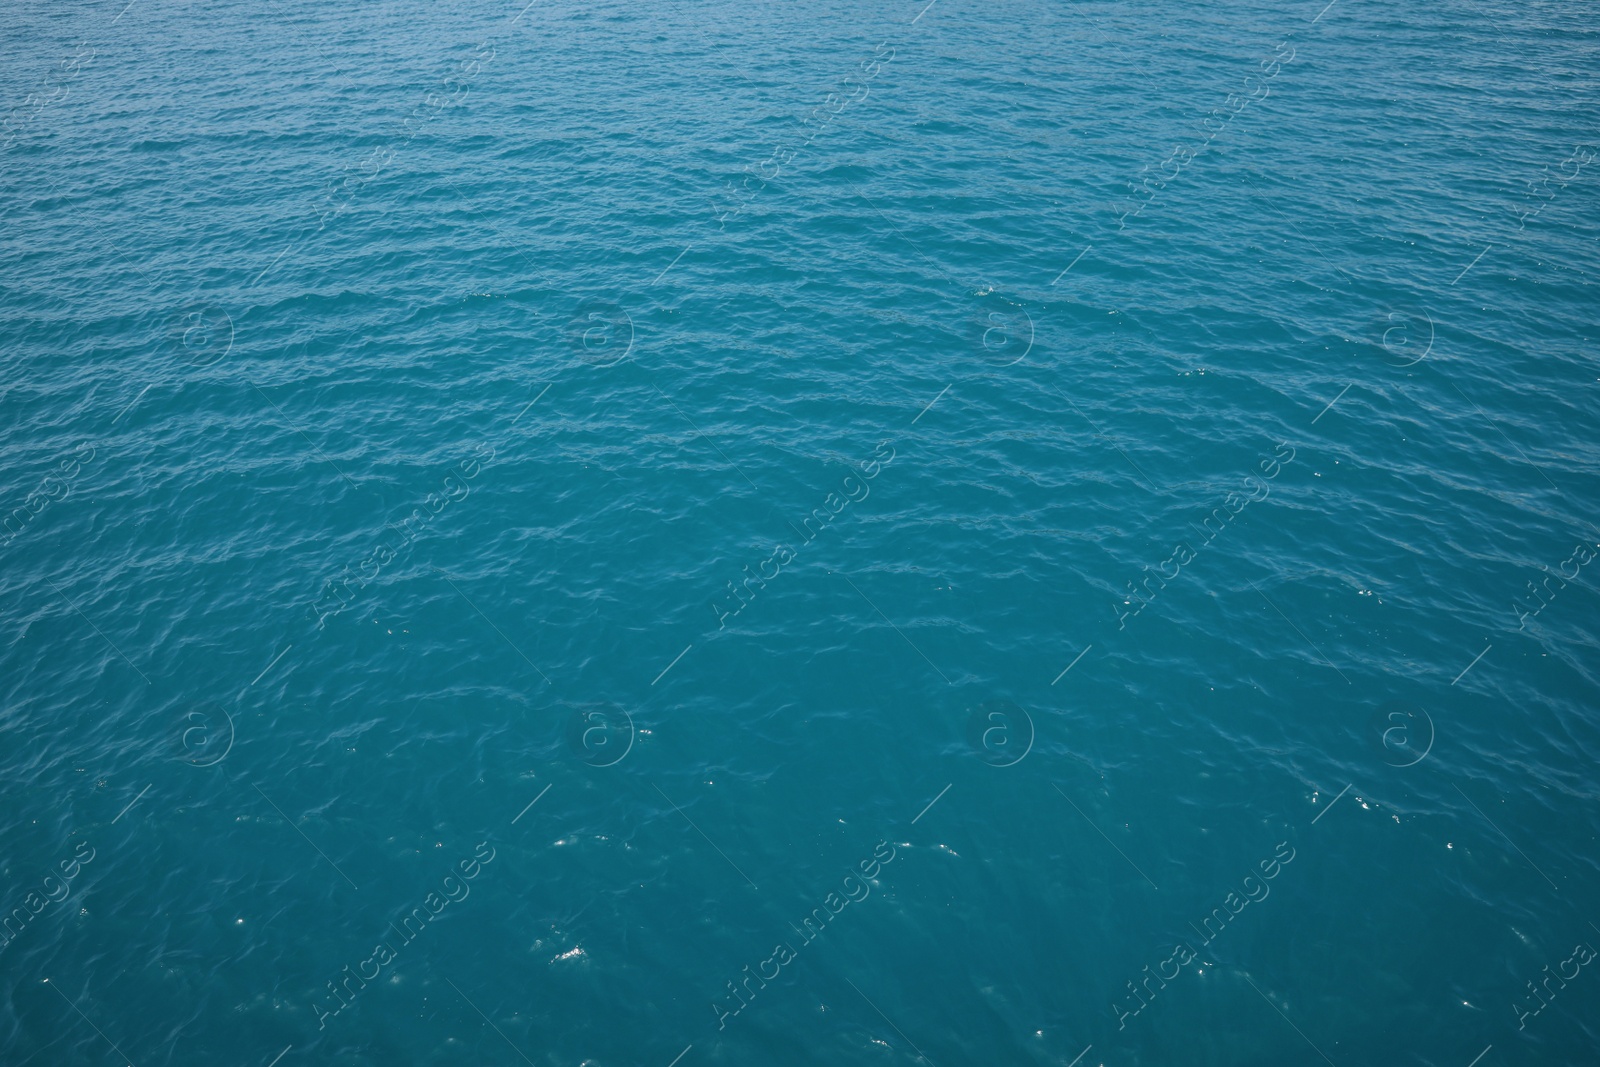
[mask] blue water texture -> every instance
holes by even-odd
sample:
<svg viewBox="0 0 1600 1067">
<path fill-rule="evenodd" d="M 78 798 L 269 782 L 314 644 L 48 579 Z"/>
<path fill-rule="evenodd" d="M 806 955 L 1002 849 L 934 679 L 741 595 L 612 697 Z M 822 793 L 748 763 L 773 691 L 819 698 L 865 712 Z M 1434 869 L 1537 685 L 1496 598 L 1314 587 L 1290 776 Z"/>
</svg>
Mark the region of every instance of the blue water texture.
<svg viewBox="0 0 1600 1067">
<path fill-rule="evenodd" d="M 1600 26 L 1593 3 L 1093 0 L 254 2 L 14 0 L 0 26 L 0 1065 L 507 1066 L 1586 1067 L 1600 1062 Z"/>
</svg>

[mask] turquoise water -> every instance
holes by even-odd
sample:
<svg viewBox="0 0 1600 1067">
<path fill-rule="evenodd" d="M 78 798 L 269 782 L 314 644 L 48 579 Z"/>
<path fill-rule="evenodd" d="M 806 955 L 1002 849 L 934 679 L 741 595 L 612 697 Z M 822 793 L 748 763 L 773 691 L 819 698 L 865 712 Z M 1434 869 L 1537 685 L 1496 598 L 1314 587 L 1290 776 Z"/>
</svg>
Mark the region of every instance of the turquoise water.
<svg viewBox="0 0 1600 1067">
<path fill-rule="evenodd" d="M 700 1066 L 711 1064 L 1576 1065 L 1600 1061 L 1600 874 L 1597 367 L 1600 45 L 1588 5 L 974 3 L 325 5 L 20 2 L 4 11 L 3 213 L 0 734 L 0 1063 Z"/>
</svg>

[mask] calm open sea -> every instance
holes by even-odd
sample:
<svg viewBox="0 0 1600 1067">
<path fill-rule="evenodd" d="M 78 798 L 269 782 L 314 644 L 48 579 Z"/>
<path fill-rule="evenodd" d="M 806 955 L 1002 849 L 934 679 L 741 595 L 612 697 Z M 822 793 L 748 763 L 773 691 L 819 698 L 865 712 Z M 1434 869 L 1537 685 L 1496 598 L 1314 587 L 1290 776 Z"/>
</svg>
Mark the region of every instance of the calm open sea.
<svg viewBox="0 0 1600 1067">
<path fill-rule="evenodd" d="M 1593 3 L 942 0 L 380 3 L 15 0 L 0 25 L 0 1065 L 536 1065 L 542 1067 L 1028 1064 L 1055 1067 L 1501 1067 L 1600 1063 L 1600 349 L 1600 26 Z"/>
</svg>

